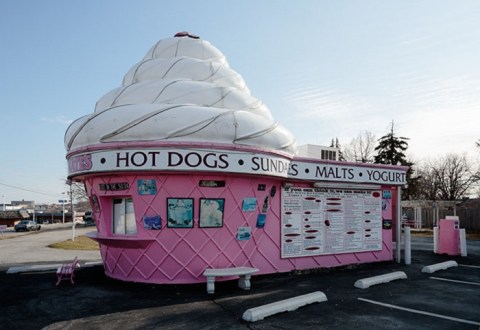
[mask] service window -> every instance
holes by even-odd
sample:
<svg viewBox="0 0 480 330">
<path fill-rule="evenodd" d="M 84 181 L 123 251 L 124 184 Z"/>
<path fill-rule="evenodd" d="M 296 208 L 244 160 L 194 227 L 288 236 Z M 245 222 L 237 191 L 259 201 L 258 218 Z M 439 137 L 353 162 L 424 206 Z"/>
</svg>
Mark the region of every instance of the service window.
<svg viewBox="0 0 480 330">
<path fill-rule="evenodd" d="M 136 223 L 132 198 L 114 198 L 113 201 L 113 234 L 123 234 L 132 235 L 137 233 Z"/>
</svg>

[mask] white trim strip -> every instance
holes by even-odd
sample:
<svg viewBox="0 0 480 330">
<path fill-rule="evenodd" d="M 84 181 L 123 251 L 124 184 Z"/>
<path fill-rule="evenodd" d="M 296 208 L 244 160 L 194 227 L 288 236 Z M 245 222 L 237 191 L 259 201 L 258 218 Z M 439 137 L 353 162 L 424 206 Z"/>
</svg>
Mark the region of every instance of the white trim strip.
<svg viewBox="0 0 480 330">
<path fill-rule="evenodd" d="M 469 324 L 480 326 L 480 322 L 472 321 L 453 317 L 441 315 L 439 314 L 422 311 L 408 308 L 379 302 L 363 298 L 357 298 L 358 300 L 378 305 L 395 309 L 409 312 L 423 315 L 435 317 L 443 319 L 445 319 L 457 322 Z"/>
<path fill-rule="evenodd" d="M 450 279 L 434 277 L 430 277 L 430 279 L 445 281 L 449 282 L 460 283 L 465 284 L 476 285 L 480 286 L 480 283 L 464 281 Z"/>
<path fill-rule="evenodd" d="M 346 189 L 353 189 L 372 190 L 377 190 L 381 189 L 381 185 L 367 184 L 344 183 L 342 183 L 320 182 L 314 182 L 312 187 L 318 188 L 322 188 L 327 189 L 331 188 Z"/>
<path fill-rule="evenodd" d="M 44 265 L 39 265 L 23 266 L 19 266 L 11 267 L 7 270 L 6 274 L 13 274 L 27 272 L 48 271 L 56 271 L 58 267 L 62 267 L 62 264 L 48 264 Z"/>
</svg>

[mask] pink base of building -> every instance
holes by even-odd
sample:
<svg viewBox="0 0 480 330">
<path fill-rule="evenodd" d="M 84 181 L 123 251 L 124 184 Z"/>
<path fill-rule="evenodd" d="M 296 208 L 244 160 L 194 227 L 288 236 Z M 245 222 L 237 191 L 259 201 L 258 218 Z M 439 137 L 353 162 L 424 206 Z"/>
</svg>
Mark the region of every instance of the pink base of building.
<svg viewBox="0 0 480 330">
<path fill-rule="evenodd" d="M 160 150 L 158 156 L 170 157 L 166 165 L 160 165 L 160 158 L 154 165 L 161 170 L 142 170 L 148 164 L 137 149 L 128 151 L 129 158 L 124 157 L 125 151 L 87 151 L 69 157 L 74 163 L 83 158 L 83 164 L 91 164 L 85 169 L 73 168 L 78 172 L 71 176 L 84 182 L 95 215 L 97 231 L 88 235 L 99 243 L 106 276 L 125 281 L 166 284 L 205 282 L 206 278 L 202 275 L 206 268 L 222 268 L 248 266 L 260 269 L 258 275 L 392 260 L 392 228 L 396 223 L 394 210 L 399 182 L 376 183 L 372 181 L 394 181 L 397 173 L 404 173 L 404 169 L 397 167 L 364 166 L 356 164 L 308 159 L 284 159 L 289 165 L 289 174 L 282 170 L 258 166 L 258 156 L 267 158 L 280 156 L 257 153 L 245 153 L 241 161 L 235 160 L 236 164 L 248 165 L 250 173 L 237 169 L 222 168 L 226 173 L 208 172 L 208 165 L 198 165 L 196 171 L 189 168 L 194 161 L 182 168 L 171 157 L 182 153 L 185 162 L 187 150 L 179 149 Z M 220 160 L 216 166 L 233 164 L 231 151 L 216 151 L 203 151 L 210 158 Z M 95 171 L 95 164 L 108 164 L 109 162 L 120 168 L 113 171 L 106 171 L 100 167 Z M 167 165 L 176 165 L 176 171 L 169 170 Z M 356 182 L 367 179 L 368 174 L 372 182 Z M 393 167 L 394 175 L 386 176 Z M 374 170 L 383 175 L 372 176 Z M 347 174 L 340 178 L 339 173 Z"/>
</svg>

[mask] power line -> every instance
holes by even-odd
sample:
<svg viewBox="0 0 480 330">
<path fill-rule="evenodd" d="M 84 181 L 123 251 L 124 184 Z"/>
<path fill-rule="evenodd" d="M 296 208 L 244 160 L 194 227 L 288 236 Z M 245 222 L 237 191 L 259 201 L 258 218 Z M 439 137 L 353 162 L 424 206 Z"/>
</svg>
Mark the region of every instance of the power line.
<svg viewBox="0 0 480 330">
<path fill-rule="evenodd" d="M 26 188 L 12 185 L 7 184 L 3 183 L 0 182 L 0 185 L 6 186 L 12 188 L 25 191 L 31 192 L 43 195 L 56 197 L 60 196 L 57 194 L 55 195 L 50 193 L 44 192 L 42 192 Z"/>
</svg>

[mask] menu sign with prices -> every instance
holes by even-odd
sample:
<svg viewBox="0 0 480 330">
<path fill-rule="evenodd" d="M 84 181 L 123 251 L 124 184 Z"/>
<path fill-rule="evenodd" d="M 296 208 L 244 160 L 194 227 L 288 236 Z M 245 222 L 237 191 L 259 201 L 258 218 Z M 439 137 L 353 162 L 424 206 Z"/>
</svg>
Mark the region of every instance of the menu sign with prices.
<svg viewBox="0 0 480 330">
<path fill-rule="evenodd" d="M 371 251 L 377 251 L 382 249 L 382 190 L 352 189 L 342 189 L 296 188 L 282 189 L 282 243 L 281 254 L 282 258 Z"/>
</svg>

